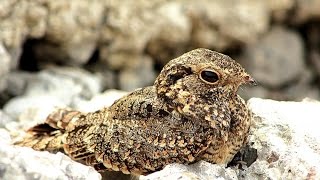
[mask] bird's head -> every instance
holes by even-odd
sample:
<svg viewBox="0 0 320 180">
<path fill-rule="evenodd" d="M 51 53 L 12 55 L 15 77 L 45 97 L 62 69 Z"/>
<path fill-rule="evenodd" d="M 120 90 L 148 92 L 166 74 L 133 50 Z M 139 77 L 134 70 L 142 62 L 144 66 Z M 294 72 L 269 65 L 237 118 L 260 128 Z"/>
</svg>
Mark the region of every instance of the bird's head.
<svg viewBox="0 0 320 180">
<path fill-rule="evenodd" d="M 176 98 L 191 95 L 195 97 L 204 96 L 209 98 L 212 96 L 235 96 L 239 86 L 246 83 L 255 84 L 255 80 L 247 73 L 241 65 L 229 57 L 220 53 L 206 49 L 200 48 L 188 52 L 177 58 L 172 60 L 165 65 L 155 82 L 158 97 L 163 98 L 166 100 L 173 100 Z"/>
</svg>

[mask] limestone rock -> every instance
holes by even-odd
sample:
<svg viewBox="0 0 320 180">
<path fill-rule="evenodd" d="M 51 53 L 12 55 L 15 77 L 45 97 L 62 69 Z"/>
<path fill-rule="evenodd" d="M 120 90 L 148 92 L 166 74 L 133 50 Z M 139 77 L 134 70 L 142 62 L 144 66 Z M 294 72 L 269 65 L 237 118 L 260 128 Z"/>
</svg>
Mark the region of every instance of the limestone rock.
<svg viewBox="0 0 320 180">
<path fill-rule="evenodd" d="M 93 97 L 93 98 L 88 101 L 79 99 L 75 102 L 75 104 L 74 108 L 83 112 L 92 112 L 100 109 L 104 107 L 108 107 L 112 105 L 114 101 L 118 99 L 127 94 L 128 94 L 128 92 L 111 89 L 110 90 L 106 90 L 106 91 Z"/>
<path fill-rule="evenodd" d="M 31 126 L 44 121 L 48 114 L 56 108 L 60 108 L 68 106 L 71 107 L 75 107 L 76 102 L 81 101 L 89 100 L 102 91 L 101 78 L 84 70 L 76 68 L 55 68 L 49 68 L 37 74 L 29 74 L 29 77 L 21 78 L 22 82 L 18 82 L 18 84 L 24 84 L 25 87 L 22 94 L 11 99 L 4 106 L 3 111 L 9 115 L 9 116 L 20 123 L 16 124 L 9 124 L 11 129 L 22 127 L 27 128 Z M 24 75 L 22 74 L 14 74 L 17 76 Z M 19 86 L 11 85 L 12 88 Z"/>
<path fill-rule="evenodd" d="M 163 179 L 178 180 L 204 180 L 209 179 L 230 180 L 234 180 L 238 179 L 237 176 L 236 171 L 230 168 L 226 168 L 222 165 L 211 164 L 207 162 L 203 161 L 199 162 L 188 166 L 180 164 L 171 164 L 165 167 L 162 171 L 156 172 L 147 176 L 140 176 L 139 180 L 159 180 Z"/>
<path fill-rule="evenodd" d="M 63 180 L 72 179 L 88 179 L 97 180 L 101 179 L 101 175 L 97 172 L 91 167 L 83 165 L 72 160 L 68 157 L 62 154 L 63 153 L 52 154 L 48 152 L 39 152 L 35 151 L 30 148 L 13 146 L 9 144 L 10 137 L 8 132 L 0 128 L 0 178 L 3 179 L 22 179 L 20 180 L 43 179 L 54 180 L 59 179 Z"/>
<path fill-rule="evenodd" d="M 231 42 L 240 42 L 248 44 L 256 41 L 258 36 L 267 30 L 270 10 L 263 1 L 247 1 L 204 1 L 201 3 L 193 1 L 187 8 L 190 12 L 191 16 L 194 20 L 194 25 L 193 34 L 196 36 L 194 40 L 198 41 L 198 46 L 202 47 L 212 47 L 220 51 L 228 47 Z"/>
<path fill-rule="evenodd" d="M 101 28 L 104 9 L 103 2 L 97 0 L 91 1 L 86 0 L 78 1 L 68 1 L 58 0 L 56 1 L 48 1 L 46 2 L 49 14 L 47 18 L 47 23 L 45 41 L 42 42 L 35 46 L 35 52 L 38 59 L 46 60 L 44 59 L 54 60 L 64 64 L 71 64 L 80 65 L 87 62 L 95 50 L 98 39 L 100 26 Z"/>
<path fill-rule="evenodd" d="M 281 102 L 254 98 L 249 100 L 248 104 L 256 116 L 251 130 L 252 134 L 249 140 L 258 151 L 258 157 L 257 161 L 244 171 L 240 171 L 239 176 L 245 179 L 320 179 L 320 134 L 318 120 L 320 116 L 320 102 L 305 99 L 303 102 Z"/>
</svg>

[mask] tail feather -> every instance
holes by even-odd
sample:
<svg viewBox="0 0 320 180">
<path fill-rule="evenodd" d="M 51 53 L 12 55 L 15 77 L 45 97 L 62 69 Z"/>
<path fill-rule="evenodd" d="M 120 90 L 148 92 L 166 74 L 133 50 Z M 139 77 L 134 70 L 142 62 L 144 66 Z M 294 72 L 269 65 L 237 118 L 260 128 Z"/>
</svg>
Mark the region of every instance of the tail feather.
<svg viewBox="0 0 320 180">
<path fill-rule="evenodd" d="M 107 169 L 103 164 L 97 161 L 94 153 L 90 149 L 83 138 L 88 129 L 83 123 L 87 123 L 83 120 L 84 114 L 80 113 L 79 111 L 75 111 L 67 109 L 59 109 L 48 116 L 44 124 L 39 124 L 31 128 L 27 132 L 27 136 L 21 141 L 14 143 L 16 145 L 30 147 L 36 150 L 43 151 L 56 152 L 60 151 L 66 154 L 74 160 L 84 164 L 89 165 L 94 167 L 98 170 L 103 170 Z"/>
<path fill-rule="evenodd" d="M 30 147 L 36 150 L 43 151 L 48 151 L 53 152 L 64 151 L 63 148 L 65 136 L 66 129 L 73 118 L 82 113 L 68 109 L 59 109 L 48 116 L 44 124 L 39 124 L 31 128 L 27 131 L 27 135 L 20 141 L 13 143 L 16 145 L 21 146 Z"/>
</svg>

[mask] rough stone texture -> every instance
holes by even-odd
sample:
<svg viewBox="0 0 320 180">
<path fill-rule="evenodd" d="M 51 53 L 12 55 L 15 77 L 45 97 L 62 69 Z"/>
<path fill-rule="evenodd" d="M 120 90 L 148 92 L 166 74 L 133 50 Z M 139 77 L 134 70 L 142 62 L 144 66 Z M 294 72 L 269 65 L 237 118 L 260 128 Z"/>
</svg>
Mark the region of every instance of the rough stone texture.
<svg viewBox="0 0 320 180">
<path fill-rule="evenodd" d="M 94 51 L 98 40 L 99 30 L 102 24 L 104 16 L 104 6 L 103 1 L 96 0 L 66 1 L 62 0 L 52 1 L 48 0 L 43 3 L 47 7 L 46 11 L 48 12 L 47 21 L 47 25 L 44 38 L 45 41 L 35 46 L 35 50 L 36 54 L 39 59 L 46 59 L 55 60 L 67 64 L 83 64 L 87 62 Z"/>
<path fill-rule="evenodd" d="M 179 47 L 191 41 L 199 43 L 203 42 L 205 36 L 200 35 L 204 32 L 212 38 L 201 45 L 222 49 L 230 45 L 232 41 L 250 42 L 256 39 L 258 35 L 266 31 L 268 26 L 269 10 L 262 0 L 255 2 L 246 0 L 236 1 L 211 1 L 203 0 L 198 2 L 190 1 L 177 1 L 169 2 L 161 0 L 153 1 L 100 1 L 96 0 L 66 1 L 61 0 L 53 1 L 48 0 L 34 1 L 2 0 L 0 7 L 1 32 L 0 41 L 4 43 L 13 59 L 12 66 L 17 65 L 22 45 L 27 38 L 41 39 L 40 44 L 34 46 L 37 57 L 43 60 L 48 58 L 68 64 L 83 64 L 88 60 L 98 43 L 108 45 L 101 45 L 102 49 L 107 48 L 108 56 L 101 59 L 106 59 L 113 54 L 121 52 L 141 54 L 149 43 L 152 52 L 161 56 L 162 47 Z M 201 24 L 201 28 L 196 26 Z"/>
<path fill-rule="evenodd" d="M 269 18 L 269 7 L 262 1 L 206 1 L 202 4 L 198 2 L 194 1 L 187 8 L 190 12 L 191 16 L 194 20 L 193 39 L 198 43 L 197 46 L 212 47 L 217 50 L 221 50 L 229 46 L 229 43 L 240 42 L 247 44 L 256 41 L 258 36 L 267 30 Z"/>
<path fill-rule="evenodd" d="M 318 129 L 318 119 L 320 116 L 320 102 L 306 99 L 301 102 L 279 102 L 271 100 L 265 100 L 254 98 L 249 100 L 248 105 L 256 115 L 252 131 L 252 135 L 249 141 L 253 143 L 253 147 L 258 149 L 258 160 L 239 175 L 249 179 L 271 178 L 282 179 L 308 179 L 308 177 L 313 177 L 313 179 L 320 179 L 320 132 Z"/>
<path fill-rule="evenodd" d="M 255 98 L 251 98 L 248 103 L 255 115 L 255 119 L 251 131 L 251 135 L 249 141 L 252 147 L 257 149 L 258 155 L 258 159 L 248 168 L 244 168 L 244 170 L 240 170 L 235 167 L 229 168 L 223 168 L 219 166 L 201 162 L 188 167 L 181 165 L 172 165 L 168 166 L 162 171 L 140 178 L 141 179 L 210 179 L 219 175 L 219 179 L 244 179 L 248 180 L 263 179 L 320 179 L 320 132 L 318 129 L 318 117 L 320 117 L 320 102 L 307 99 L 301 102 L 282 102 L 270 100 L 266 100 Z"/>
<path fill-rule="evenodd" d="M 10 145 L 10 134 L 3 129 L 0 129 L 0 179 L 15 179 L 20 180 L 43 179 L 51 180 L 84 179 L 91 179 L 96 180 L 101 179 L 101 175 L 97 172 L 91 167 L 85 166 L 72 160 L 68 157 L 60 153 L 55 154 L 51 154 L 47 152 L 39 152 L 35 151 L 30 148 L 21 147 L 17 147 Z"/>
<path fill-rule="evenodd" d="M 300 78 L 300 76 L 305 69 L 304 61 L 304 57 L 303 44 L 301 37 L 296 33 L 282 27 L 275 27 L 259 41 L 259 43 L 248 47 L 245 51 L 243 59 L 246 66 L 248 70 L 252 75 L 258 82 L 260 84 L 267 86 L 267 87 L 278 88 L 290 82 Z"/>
<path fill-rule="evenodd" d="M 55 1 L 46 0 L 40 1 L 28 1 L 6 0 L 1 2 L 0 9 L 3 10 L 0 14 L 1 25 L 0 26 L 1 31 L 0 40 L 7 48 L 13 60 L 12 66 L 16 66 L 21 52 L 22 45 L 27 38 L 43 39 L 40 46 L 35 46 L 35 51 L 38 57 L 43 60 L 46 59 L 61 61 L 67 64 L 81 64 L 87 61 L 95 49 L 98 37 L 98 28 L 102 22 L 104 7 L 100 1 L 88 1 L 84 0 L 78 1 L 65 1 L 61 0 Z"/>
</svg>

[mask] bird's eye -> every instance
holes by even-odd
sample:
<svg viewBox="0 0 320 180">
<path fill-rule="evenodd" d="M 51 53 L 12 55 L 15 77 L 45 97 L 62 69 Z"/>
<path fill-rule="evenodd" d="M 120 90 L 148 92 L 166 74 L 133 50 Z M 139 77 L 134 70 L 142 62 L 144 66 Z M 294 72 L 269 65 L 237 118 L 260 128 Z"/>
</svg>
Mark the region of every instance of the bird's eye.
<svg viewBox="0 0 320 180">
<path fill-rule="evenodd" d="M 201 71 L 200 75 L 200 79 L 207 83 L 211 84 L 216 83 L 219 79 L 219 74 L 212 70 L 205 70 Z"/>
</svg>

